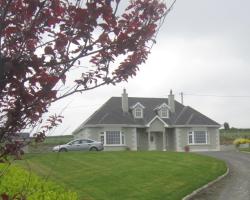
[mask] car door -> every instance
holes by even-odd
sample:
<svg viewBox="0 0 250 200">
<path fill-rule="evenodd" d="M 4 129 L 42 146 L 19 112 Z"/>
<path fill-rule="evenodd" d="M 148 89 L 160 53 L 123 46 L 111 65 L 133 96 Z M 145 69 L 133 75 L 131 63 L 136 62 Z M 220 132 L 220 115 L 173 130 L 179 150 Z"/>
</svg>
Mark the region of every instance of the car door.
<svg viewBox="0 0 250 200">
<path fill-rule="evenodd" d="M 79 150 L 81 150 L 85 151 L 89 150 L 89 145 L 87 140 L 83 139 L 81 140 L 80 141 L 80 145 Z"/>
<path fill-rule="evenodd" d="M 81 140 L 76 140 L 72 142 L 69 144 L 68 150 L 72 151 L 76 151 L 80 150 Z"/>
</svg>

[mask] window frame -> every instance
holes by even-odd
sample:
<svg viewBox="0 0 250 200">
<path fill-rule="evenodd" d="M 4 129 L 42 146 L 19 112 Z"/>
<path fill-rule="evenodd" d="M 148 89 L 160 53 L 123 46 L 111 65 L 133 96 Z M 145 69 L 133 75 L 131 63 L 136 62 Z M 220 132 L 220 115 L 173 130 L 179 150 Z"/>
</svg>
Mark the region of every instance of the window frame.
<svg viewBox="0 0 250 200">
<path fill-rule="evenodd" d="M 160 112 L 161 118 L 169 118 L 169 108 L 168 110 L 167 106 L 162 106 L 162 109 L 161 107 Z M 164 109 L 166 109 L 164 112 L 166 112 L 166 116 L 163 116 L 163 108 Z"/>
<path fill-rule="evenodd" d="M 134 114 L 135 118 L 143 118 L 143 109 L 139 107 L 136 107 L 134 110 Z M 140 113 L 140 115 L 138 115 L 136 114 Z"/>
<path fill-rule="evenodd" d="M 187 135 L 188 145 L 207 145 L 209 144 L 208 139 L 208 131 L 204 130 L 195 130 L 193 131 L 189 131 Z M 196 142 L 197 138 L 195 138 L 196 134 L 195 133 L 197 132 L 204 132 L 205 134 L 205 141 L 206 139 L 205 143 L 198 143 Z"/>
<path fill-rule="evenodd" d="M 125 146 L 126 144 L 125 136 L 123 132 L 118 130 L 107 130 L 109 131 L 104 131 L 100 133 L 99 138 L 100 136 L 100 141 L 104 143 L 102 144 L 105 146 Z M 107 133 L 110 132 L 119 132 L 119 144 L 107 144 Z M 102 140 L 103 137 L 103 142 Z"/>
</svg>

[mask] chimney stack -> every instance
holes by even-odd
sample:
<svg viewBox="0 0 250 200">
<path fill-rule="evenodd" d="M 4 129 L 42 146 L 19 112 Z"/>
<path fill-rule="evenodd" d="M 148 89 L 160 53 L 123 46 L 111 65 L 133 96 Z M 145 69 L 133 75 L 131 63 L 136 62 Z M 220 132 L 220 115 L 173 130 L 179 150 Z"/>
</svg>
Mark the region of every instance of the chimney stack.
<svg viewBox="0 0 250 200">
<path fill-rule="evenodd" d="M 168 102 L 170 109 L 170 110 L 173 114 L 175 111 L 175 100 L 174 96 L 172 92 L 172 88 L 170 91 L 170 94 L 168 96 Z"/>
<path fill-rule="evenodd" d="M 127 113 L 128 111 L 128 94 L 126 93 L 126 89 L 123 89 L 122 100 L 122 109 L 124 113 Z"/>
</svg>

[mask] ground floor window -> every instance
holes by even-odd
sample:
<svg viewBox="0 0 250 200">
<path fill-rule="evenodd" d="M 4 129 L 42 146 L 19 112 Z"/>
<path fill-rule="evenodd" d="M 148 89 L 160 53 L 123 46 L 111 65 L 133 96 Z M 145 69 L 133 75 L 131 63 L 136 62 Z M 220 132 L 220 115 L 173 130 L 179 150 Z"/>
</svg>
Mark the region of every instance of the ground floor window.
<svg viewBox="0 0 250 200">
<path fill-rule="evenodd" d="M 206 144 L 208 143 L 207 132 L 208 131 L 191 131 L 193 132 L 189 132 L 188 135 L 188 143 L 191 144 Z"/>
<path fill-rule="evenodd" d="M 121 131 L 108 131 L 104 132 L 101 132 L 100 137 L 101 142 L 105 145 L 121 145 L 125 144 L 125 140 L 124 135 Z"/>
</svg>

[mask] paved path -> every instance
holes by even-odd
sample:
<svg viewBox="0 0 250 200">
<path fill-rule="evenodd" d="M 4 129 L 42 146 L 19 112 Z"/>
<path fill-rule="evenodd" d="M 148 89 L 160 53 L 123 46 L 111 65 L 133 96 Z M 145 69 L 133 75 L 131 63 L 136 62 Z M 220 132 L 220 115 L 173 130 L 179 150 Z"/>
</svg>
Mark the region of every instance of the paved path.
<svg viewBox="0 0 250 200">
<path fill-rule="evenodd" d="M 215 184 L 211 187 L 203 191 L 191 200 L 250 200 L 250 154 L 246 153 L 231 151 L 226 152 L 211 152 L 201 153 L 221 159 L 226 161 L 228 165 L 230 170 L 229 175 L 222 180 Z"/>
</svg>

